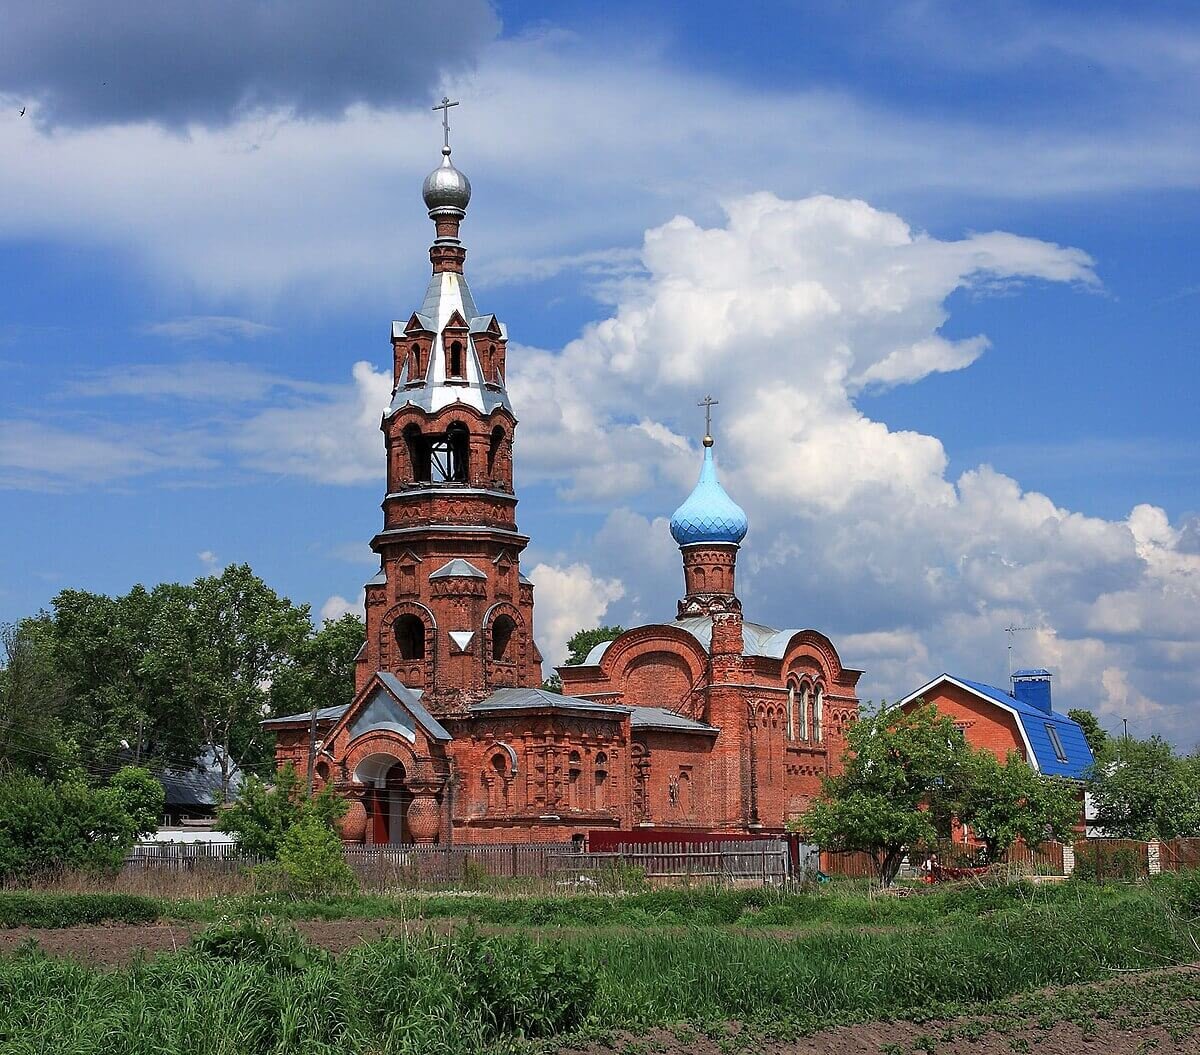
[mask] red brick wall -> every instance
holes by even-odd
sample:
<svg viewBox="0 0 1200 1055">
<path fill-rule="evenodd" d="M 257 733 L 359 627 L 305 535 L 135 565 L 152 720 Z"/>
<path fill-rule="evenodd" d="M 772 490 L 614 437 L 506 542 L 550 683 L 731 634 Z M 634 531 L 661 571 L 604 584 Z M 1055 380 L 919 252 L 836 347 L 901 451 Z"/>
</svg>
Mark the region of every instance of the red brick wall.
<svg viewBox="0 0 1200 1055">
<path fill-rule="evenodd" d="M 1014 750 L 1024 759 L 1027 754 L 1015 718 L 996 704 L 985 702 L 973 694 L 947 682 L 942 682 L 924 695 L 926 702 L 935 706 L 940 713 L 949 717 L 962 729 L 969 744 L 977 749 L 987 749 L 1003 761 Z M 906 710 L 916 705 L 914 701 Z"/>
</svg>

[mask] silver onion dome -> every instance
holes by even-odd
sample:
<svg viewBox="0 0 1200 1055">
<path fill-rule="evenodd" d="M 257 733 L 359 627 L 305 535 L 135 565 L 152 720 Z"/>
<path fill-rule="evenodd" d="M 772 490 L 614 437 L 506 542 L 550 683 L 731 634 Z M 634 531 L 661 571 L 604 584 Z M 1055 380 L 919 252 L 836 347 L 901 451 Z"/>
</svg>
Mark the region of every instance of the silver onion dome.
<svg viewBox="0 0 1200 1055">
<path fill-rule="evenodd" d="M 446 207 L 456 208 L 465 211 L 471 196 L 471 186 L 468 178 L 451 163 L 449 149 L 443 149 L 444 158 L 442 164 L 427 176 L 423 185 L 423 196 L 426 206 L 430 210 Z"/>
</svg>

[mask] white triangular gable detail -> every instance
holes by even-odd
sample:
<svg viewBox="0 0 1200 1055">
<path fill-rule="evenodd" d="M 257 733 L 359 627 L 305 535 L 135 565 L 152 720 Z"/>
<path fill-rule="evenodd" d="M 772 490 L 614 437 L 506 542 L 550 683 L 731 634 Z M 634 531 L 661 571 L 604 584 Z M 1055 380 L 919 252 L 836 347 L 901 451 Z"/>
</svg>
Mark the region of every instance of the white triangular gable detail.
<svg viewBox="0 0 1200 1055">
<path fill-rule="evenodd" d="M 470 645 L 475 634 L 475 631 L 450 631 L 449 636 L 451 640 L 460 652 L 466 652 Z"/>
</svg>

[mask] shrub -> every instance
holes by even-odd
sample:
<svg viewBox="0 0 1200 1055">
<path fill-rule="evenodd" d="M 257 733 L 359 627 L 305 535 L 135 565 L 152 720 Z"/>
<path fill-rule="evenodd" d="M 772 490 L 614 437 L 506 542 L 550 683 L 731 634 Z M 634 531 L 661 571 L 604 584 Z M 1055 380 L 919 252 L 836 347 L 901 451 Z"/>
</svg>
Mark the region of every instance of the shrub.
<svg viewBox="0 0 1200 1055">
<path fill-rule="evenodd" d="M 307 897 L 354 892 L 358 886 L 357 878 L 345 860 L 341 842 L 321 820 L 310 814 L 301 818 L 288 829 L 278 850 L 277 859 L 256 869 L 256 875 L 264 886 L 294 897 Z"/>
<path fill-rule="evenodd" d="M 0 927 L 31 927 L 52 928 L 112 922 L 129 923 L 145 923 L 155 921 L 160 915 L 160 904 L 151 898 L 125 894 L 63 894 L 16 892 L 0 892 Z"/>
<path fill-rule="evenodd" d="M 11 773 L 0 779 L 0 879 L 25 878 L 72 868 L 88 871 L 115 871 L 134 842 L 140 823 L 127 810 L 131 796 L 130 788 L 110 785 L 94 789 L 78 778 L 52 782 L 34 776 Z"/>
<path fill-rule="evenodd" d="M 335 830 L 337 820 L 347 811 L 347 803 L 336 794 L 332 786 L 327 786 L 311 800 L 305 801 L 300 793 L 299 778 L 293 765 L 287 764 L 276 773 L 274 786 L 269 786 L 254 776 L 248 779 L 239 797 L 221 816 L 220 829 L 235 836 L 241 850 L 248 855 L 271 859 L 276 859 L 291 827 L 307 816 L 313 817 L 331 832 Z"/>
</svg>

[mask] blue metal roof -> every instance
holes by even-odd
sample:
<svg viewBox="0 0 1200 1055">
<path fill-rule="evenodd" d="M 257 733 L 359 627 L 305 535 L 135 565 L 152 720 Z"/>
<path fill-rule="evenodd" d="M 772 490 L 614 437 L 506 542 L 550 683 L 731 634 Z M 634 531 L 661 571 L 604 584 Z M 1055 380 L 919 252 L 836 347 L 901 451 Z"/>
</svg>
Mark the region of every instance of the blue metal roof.
<svg viewBox="0 0 1200 1055">
<path fill-rule="evenodd" d="M 1021 701 L 999 688 L 955 676 L 954 680 L 983 696 L 1013 711 L 1028 743 L 1034 754 L 1039 770 L 1047 775 L 1082 779 L 1095 760 L 1080 726 L 1067 716 L 1053 712 L 1047 713 Z M 1048 726 L 1054 729 L 1067 757 L 1065 761 L 1058 759 Z"/>
<path fill-rule="evenodd" d="M 1023 668 L 1012 673 L 1011 677 L 1016 678 L 1049 678 L 1052 676 L 1050 672 L 1044 668 Z"/>
<path fill-rule="evenodd" d="M 748 531 L 748 521 L 745 513 L 729 496 L 718 481 L 711 447 L 705 447 L 702 468 L 696 487 L 671 518 L 670 529 L 673 537 L 680 546 L 697 543 L 740 543 Z"/>
</svg>

